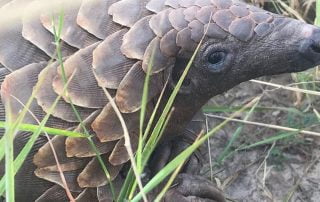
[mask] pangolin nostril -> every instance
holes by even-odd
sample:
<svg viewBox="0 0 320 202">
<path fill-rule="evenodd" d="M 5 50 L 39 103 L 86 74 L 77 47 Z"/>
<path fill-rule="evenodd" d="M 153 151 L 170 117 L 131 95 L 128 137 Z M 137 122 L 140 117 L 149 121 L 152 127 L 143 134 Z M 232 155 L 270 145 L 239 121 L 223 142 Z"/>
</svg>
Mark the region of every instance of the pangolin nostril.
<svg viewBox="0 0 320 202">
<path fill-rule="evenodd" d="M 314 51 L 316 53 L 320 53 L 320 44 L 318 43 L 312 43 L 310 47 L 311 47 L 312 51 Z"/>
</svg>

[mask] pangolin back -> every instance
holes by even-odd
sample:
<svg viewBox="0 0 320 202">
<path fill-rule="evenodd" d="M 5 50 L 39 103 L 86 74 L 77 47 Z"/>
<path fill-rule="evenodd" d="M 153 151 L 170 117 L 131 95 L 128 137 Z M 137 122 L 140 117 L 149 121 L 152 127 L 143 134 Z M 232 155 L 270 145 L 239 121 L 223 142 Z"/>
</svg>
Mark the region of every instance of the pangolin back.
<svg viewBox="0 0 320 202">
<path fill-rule="evenodd" d="M 191 56 L 204 34 L 209 37 L 223 39 L 231 35 L 241 41 L 249 41 L 254 35 L 263 36 L 269 33 L 276 24 L 273 14 L 236 0 L 82 0 L 81 4 L 70 9 L 64 9 L 64 20 L 61 35 L 61 52 L 64 59 L 64 65 L 66 80 L 73 76 L 68 87 L 68 98 L 63 93 L 64 81 L 62 68 L 57 61 L 50 63 L 50 58 L 57 59 L 52 13 L 39 10 L 39 16 L 35 18 L 26 12 L 14 25 L 0 32 L 0 45 L 1 79 L 10 72 L 2 84 L 1 92 L 2 102 L 11 104 L 13 116 L 17 116 L 23 107 L 20 102 L 25 104 L 31 95 L 34 87 L 41 78 L 45 77 L 29 110 L 41 121 L 58 95 L 62 95 L 46 126 L 83 132 L 71 107 L 69 97 L 79 113 L 87 128 L 93 136 L 93 140 L 101 154 L 112 179 L 116 178 L 124 164 L 129 160 L 124 144 L 123 131 L 120 123 L 102 88 L 107 89 L 112 95 L 126 122 L 134 150 L 137 146 L 139 119 L 139 113 L 144 82 L 149 64 L 153 58 L 148 99 L 148 110 L 152 111 L 153 103 L 163 89 L 178 56 Z M 57 136 L 51 141 L 55 147 L 70 190 L 78 195 L 78 201 L 89 196 L 100 202 L 105 196 L 102 192 L 108 182 L 90 145 L 86 139 Z M 63 186 L 50 146 L 42 141 L 38 141 L 39 150 L 30 161 L 35 163 L 35 176 Z M 58 194 L 62 189 L 55 185 L 47 185 L 43 187 L 44 194 L 40 196 L 39 201 L 48 199 L 52 193 Z M 20 0 L 13 0 L 3 5 L 1 10 L 14 9 Z M 23 122 L 30 123 L 37 123 L 29 113 Z M 28 1 L 28 7 L 36 7 L 39 1 Z M 0 104 L 0 119 L 4 118 L 4 106 Z M 93 190 L 98 189 L 98 194 Z"/>
</svg>

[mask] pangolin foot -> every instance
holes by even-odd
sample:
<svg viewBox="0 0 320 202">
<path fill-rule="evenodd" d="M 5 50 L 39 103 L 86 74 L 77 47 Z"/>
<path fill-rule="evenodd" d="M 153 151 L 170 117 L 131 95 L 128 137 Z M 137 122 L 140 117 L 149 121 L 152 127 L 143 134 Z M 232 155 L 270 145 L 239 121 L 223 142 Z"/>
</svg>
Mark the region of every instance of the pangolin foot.
<svg viewBox="0 0 320 202">
<path fill-rule="evenodd" d="M 224 202 L 226 201 L 222 191 L 215 187 L 213 183 L 206 179 L 202 177 L 194 175 L 190 175 L 185 173 L 178 175 L 178 176 L 175 182 L 170 190 L 166 194 L 164 198 L 164 202 Z"/>
</svg>

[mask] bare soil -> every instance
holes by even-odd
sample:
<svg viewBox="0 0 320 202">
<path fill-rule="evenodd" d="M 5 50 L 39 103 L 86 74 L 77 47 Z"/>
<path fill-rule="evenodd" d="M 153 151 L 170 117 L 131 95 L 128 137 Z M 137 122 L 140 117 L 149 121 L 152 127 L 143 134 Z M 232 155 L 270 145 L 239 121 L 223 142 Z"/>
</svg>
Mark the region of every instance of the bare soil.
<svg viewBox="0 0 320 202">
<path fill-rule="evenodd" d="M 312 202 L 320 201 L 320 137 L 300 134 L 285 139 L 244 150 L 236 151 L 232 155 L 219 165 L 216 161 L 223 151 L 234 133 L 241 124 L 233 122 L 230 122 L 210 140 L 210 150 L 213 167 L 213 178 L 231 201 L 301 201 Z M 243 106 L 255 97 L 265 92 L 258 106 L 265 106 L 273 109 L 256 110 L 248 119 L 252 121 L 320 132 L 319 121 L 312 109 L 320 110 L 320 96 L 307 96 L 295 92 L 254 83 L 250 82 L 246 82 L 238 86 L 222 95 L 216 97 L 208 104 L 212 106 L 224 106 L 228 107 Z M 233 151 L 244 145 L 249 145 L 260 141 L 287 132 L 282 130 L 278 130 L 244 124 L 244 126 L 239 137 L 234 143 L 232 149 Z M 289 84 L 294 82 L 290 74 L 262 78 L 262 80 L 285 85 Z M 207 116 L 209 123 L 208 127 L 212 128 L 222 122 L 221 120 Z M 210 163 L 203 168 L 204 174 L 210 178 Z M 217 115 L 227 116 L 231 113 L 211 113 Z M 300 111 L 299 115 L 292 109 L 297 109 Z M 244 112 L 243 116 L 238 118 L 242 119 L 246 116 Z M 282 107 L 287 110 L 279 108 Z"/>
</svg>

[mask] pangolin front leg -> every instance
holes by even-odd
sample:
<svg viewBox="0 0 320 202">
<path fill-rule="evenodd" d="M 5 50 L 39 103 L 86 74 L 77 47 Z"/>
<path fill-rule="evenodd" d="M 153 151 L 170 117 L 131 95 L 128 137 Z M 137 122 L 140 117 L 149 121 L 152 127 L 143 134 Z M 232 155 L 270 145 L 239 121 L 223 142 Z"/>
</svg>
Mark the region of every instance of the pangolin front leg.
<svg viewBox="0 0 320 202">
<path fill-rule="evenodd" d="M 206 161 L 205 154 L 208 150 L 204 143 L 199 149 L 186 160 L 179 174 L 163 199 L 164 202 L 175 201 L 182 202 L 197 201 L 201 202 L 210 201 L 224 202 L 225 200 L 223 192 L 216 187 L 214 183 L 203 177 L 199 176 L 201 169 Z M 150 169 L 151 175 L 157 174 L 166 164 L 172 160 L 179 154 L 186 149 L 203 134 L 204 122 L 202 114 L 198 113 L 188 125 L 181 135 L 179 135 L 171 141 L 164 141 L 155 151 L 148 167 Z M 163 185 L 167 182 L 165 181 L 151 194 L 155 195 L 163 189 Z"/>
<path fill-rule="evenodd" d="M 169 101 L 182 73 L 187 70 L 186 78 L 172 105 L 173 109 L 164 139 L 168 141 L 174 135 L 181 134 L 185 126 L 209 99 L 230 89 L 242 82 L 262 76 L 303 71 L 320 64 L 320 28 L 260 9 L 237 0 L 99 0 L 95 1 L 83 0 L 80 5 L 64 10 L 64 21 L 61 33 L 61 53 L 64 59 L 63 65 L 58 62 L 51 63 L 50 58 L 56 58 L 54 28 L 52 21 L 52 12 L 41 8 L 30 20 L 29 12 L 17 18 L 11 27 L 1 23 L 0 42 L 0 66 L 11 72 L 1 85 L 0 120 L 4 120 L 4 111 L 9 112 L 14 120 L 24 108 L 32 94 L 36 96 L 29 109 L 40 122 L 50 112 L 46 127 L 68 129 L 83 133 L 80 122 L 84 121 L 94 143 L 98 149 L 114 183 L 122 183 L 117 177 L 122 173 L 129 160 L 129 156 L 125 147 L 124 131 L 118 118 L 105 94 L 103 88 L 110 92 L 126 123 L 134 151 L 138 144 L 139 124 L 145 80 L 151 63 L 152 67 L 149 83 L 148 106 L 165 90 L 161 102 L 159 111 L 163 111 L 164 104 Z M 76 200 L 92 197 L 90 201 L 103 201 L 111 197 L 107 188 L 109 182 L 97 159 L 97 155 L 86 139 L 56 136 L 52 140 L 68 185 Z M 16 177 L 16 201 L 47 201 L 48 197 L 55 201 L 61 201 L 61 192 L 63 185 L 49 144 L 39 137 L 40 143 L 36 143 Z M 181 174 L 177 181 L 177 186 L 171 188 L 165 198 L 170 201 L 193 200 L 206 200 L 204 193 L 216 193 L 209 182 L 189 175 Z M 17 7 L 21 6 L 22 0 L 12 0 L 5 4 L 1 4 L 0 13 L 15 12 Z M 162 167 L 177 152 L 169 150 L 166 154 L 156 150 L 155 154 L 165 156 L 157 168 Z M 22 135 L 16 135 L 15 152 L 19 151 L 28 138 Z M 182 171 L 191 170 L 193 164 L 199 166 L 195 157 L 191 158 Z M 23 123 L 37 124 L 33 116 L 26 114 Z M 173 148 L 179 151 L 182 141 L 176 140 Z M 62 97 L 52 112 L 51 107 L 59 96 Z M 70 81 L 65 95 L 65 79 Z M 74 113 L 75 108 L 79 112 L 81 121 Z M 26 1 L 26 6 L 35 7 L 30 2 Z M 215 200 L 218 198 L 209 196 L 208 200 Z M 11 108 L 4 108 L 10 103 Z M 0 70 L 0 78 L 4 74 Z M 70 105 L 71 100 L 75 107 Z"/>
</svg>

